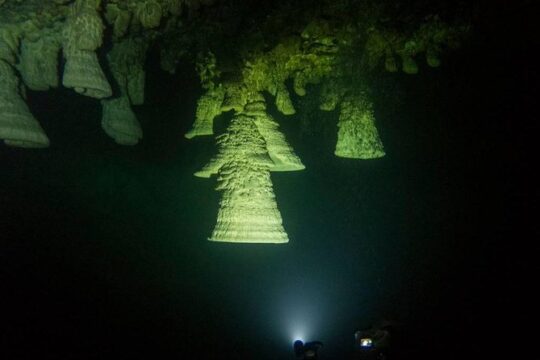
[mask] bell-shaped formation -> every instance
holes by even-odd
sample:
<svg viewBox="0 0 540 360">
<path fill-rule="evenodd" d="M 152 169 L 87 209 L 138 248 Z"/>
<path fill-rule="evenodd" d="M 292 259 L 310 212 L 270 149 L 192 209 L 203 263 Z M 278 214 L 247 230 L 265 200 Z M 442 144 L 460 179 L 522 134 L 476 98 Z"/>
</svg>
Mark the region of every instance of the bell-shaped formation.
<svg viewBox="0 0 540 360">
<path fill-rule="evenodd" d="M 65 45 L 70 48 L 74 47 L 80 50 L 93 51 L 100 47 L 102 42 L 104 26 L 98 11 L 101 1 L 91 0 L 77 0 L 70 6 L 69 13 L 64 29 Z"/>
<path fill-rule="evenodd" d="M 6 145 L 28 148 L 40 148 L 49 146 L 49 140 L 40 125 L 30 112 L 26 104 L 20 94 L 20 82 L 10 65 L 0 58 L 0 139 L 4 140 Z"/>
<path fill-rule="evenodd" d="M 132 104 L 144 104 L 145 73 L 143 68 L 148 44 L 145 38 L 128 38 L 119 42 L 115 42 L 112 49 L 107 56 L 111 72 L 118 85 L 120 93 L 118 98 L 102 100 L 102 127 L 108 135 L 112 137 L 119 145 L 136 145 L 143 136 L 141 127 L 131 107 Z"/>
<path fill-rule="evenodd" d="M 209 177 L 214 174 L 218 174 L 218 190 L 223 191 L 216 227 L 210 239 L 212 241 L 248 243 L 285 243 L 289 240 L 283 228 L 281 216 L 277 207 L 270 177 L 270 171 L 292 171 L 305 169 L 303 165 L 278 129 L 278 124 L 267 114 L 265 100 L 260 92 L 246 92 L 238 95 L 243 99 L 249 99 L 241 112 L 236 112 L 226 132 L 217 137 L 218 153 L 203 169 L 194 174 L 199 177 Z M 240 102 L 231 98 L 231 102 Z"/>
<path fill-rule="evenodd" d="M 268 153 L 273 162 L 273 166 L 269 169 L 274 172 L 277 171 L 297 171 L 305 169 L 305 167 L 298 156 L 294 152 L 291 146 L 289 145 L 284 136 L 279 130 L 279 125 L 274 121 L 270 115 L 266 114 L 262 116 L 257 117 L 255 121 L 259 131 L 265 140 Z"/>
<path fill-rule="evenodd" d="M 224 91 L 221 86 L 217 86 L 210 89 L 198 100 L 196 114 L 196 119 L 191 130 L 185 134 L 186 138 L 190 139 L 196 136 L 211 135 L 213 134 L 213 124 L 214 118 L 220 115 L 222 111 L 221 107 L 224 99 Z"/>
<path fill-rule="evenodd" d="M 26 40 L 22 41 L 19 67 L 19 71 L 25 84 L 29 89 L 37 91 L 45 91 L 58 86 L 58 55 L 60 48 L 60 44 L 52 37 L 43 37 L 34 42 Z"/>
<path fill-rule="evenodd" d="M 149 38 L 142 36 L 138 37 L 129 37 L 113 43 L 113 47 L 107 56 L 108 61 L 111 72 L 119 87 L 121 92 L 128 95 L 131 105 L 140 105 L 144 104 L 145 92 L 145 86 L 146 74 L 144 69 L 144 65 L 149 44 Z"/>
<path fill-rule="evenodd" d="M 120 145 L 136 145 L 142 137 L 142 129 L 132 110 L 127 96 L 123 96 L 118 98 L 102 100 L 102 119 L 101 124 L 104 131 Z"/>
<path fill-rule="evenodd" d="M 378 158 L 385 155 L 384 149 L 377 130 L 374 123 L 374 115 L 371 101 L 368 98 L 365 93 L 354 96 L 348 96 L 344 98 L 340 105 L 340 113 L 338 123 L 338 138 L 335 151 L 335 155 L 346 158 L 369 159 Z"/>
<path fill-rule="evenodd" d="M 271 171 L 298 171 L 306 168 L 286 140 L 284 136 L 279 130 L 279 125 L 274 120 L 266 111 L 266 106 L 263 97 L 259 93 L 260 97 L 253 100 L 245 106 L 244 113 L 253 117 L 258 130 L 265 141 L 267 151 L 274 164 L 270 168 Z"/>
<path fill-rule="evenodd" d="M 279 130 L 279 125 L 274 120 L 266 111 L 266 106 L 264 98 L 260 93 L 255 92 L 244 96 L 250 100 L 244 107 L 243 111 L 239 113 L 252 119 L 265 144 L 266 151 L 271 160 L 270 171 L 298 171 L 306 168 L 286 140 L 284 135 Z M 223 155 L 223 152 L 219 152 L 210 162 L 199 171 L 194 174 L 194 176 L 207 178 L 217 173 L 221 166 L 225 164 L 226 160 Z M 218 146 L 227 146 L 224 142 L 227 137 L 226 135 L 217 136 L 217 142 Z"/>
<path fill-rule="evenodd" d="M 77 93 L 99 99 L 110 97 L 112 94 L 112 90 L 100 66 L 97 56 L 94 52 L 81 50 L 70 50 L 64 52 L 66 60 L 63 77 L 63 86 L 74 89 Z"/>
<path fill-rule="evenodd" d="M 220 150 L 217 155 L 213 158 L 200 170 L 194 173 L 195 176 L 203 178 L 208 178 L 218 173 L 219 169 L 226 164 L 227 160 L 227 154 L 234 153 L 235 150 L 230 147 L 232 143 L 228 141 L 229 137 L 229 132 L 225 133 L 216 137 L 216 141 L 217 145 Z M 247 98 L 242 94 L 236 94 L 245 98 Z M 234 102 L 236 101 L 231 97 L 231 101 Z M 240 112 L 236 112 L 237 116 Z M 223 108 L 220 109 L 223 111 Z"/>
<path fill-rule="evenodd" d="M 216 226 L 209 240 L 221 242 L 250 243 L 285 243 L 289 241 L 282 225 L 282 219 L 277 206 L 270 178 L 270 168 L 273 164 L 266 151 L 265 142 L 257 129 L 252 117 L 241 114 L 237 114 L 232 120 L 230 125 L 220 142 L 220 151 L 223 164 L 219 170 L 217 189 L 223 192 Z"/>
<path fill-rule="evenodd" d="M 276 91 L 275 100 L 275 104 L 278 110 L 285 115 L 295 115 L 296 111 L 293 104 L 288 90 L 284 84 L 280 83 Z"/>
<path fill-rule="evenodd" d="M 112 96 L 112 90 L 101 68 L 95 50 L 102 44 L 103 26 L 100 16 L 96 9 L 97 4 L 95 0 L 78 0 L 71 7 L 69 16 L 64 29 L 64 43 L 63 50 L 66 61 L 62 82 L 65 87 L 72 88 L 77 92 L 84 95 L 100 99 Z"/>
</svg>

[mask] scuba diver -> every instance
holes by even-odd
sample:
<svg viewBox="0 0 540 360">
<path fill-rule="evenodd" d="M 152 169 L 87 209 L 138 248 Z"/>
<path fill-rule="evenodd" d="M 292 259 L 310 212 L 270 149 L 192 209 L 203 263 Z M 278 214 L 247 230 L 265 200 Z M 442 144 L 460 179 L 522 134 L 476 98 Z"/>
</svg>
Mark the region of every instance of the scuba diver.
<svg viewBox="0 0 540 360">
<path fill-rule="evenodd" d="M 382 321 L 368 329 L 355 332 L 355 359 L 366 360 L 386 360 L 390 346 L 391 334 L 395 327 L 394 323 L 387 321 Z"/>
<path fill-rule="evenodd" d="M 315 341 L 304 343 L 300 340 L 296 340 L 293 345 L 295 354 L 298 359 L 307 360 L 314 360 L 318 359 L 318 350 L 324 345 L 319 341 Z"/>
</svg>

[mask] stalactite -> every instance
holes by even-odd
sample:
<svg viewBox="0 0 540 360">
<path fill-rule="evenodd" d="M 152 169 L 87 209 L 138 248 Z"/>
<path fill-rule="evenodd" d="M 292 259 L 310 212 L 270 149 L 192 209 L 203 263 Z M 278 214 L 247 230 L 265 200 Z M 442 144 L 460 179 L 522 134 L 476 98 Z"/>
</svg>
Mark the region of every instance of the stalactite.
<svg viewBox="0 0 540 360">
<path fill-rule="evenodd" d="M 20 62 L 18 67 L 25 85 L 32 90 L 41 91 L 45 91 L 58 86 L 58 56 L 61 45 L 54 37 L 43 37 L 34 42 L 26 40 L 22 40 L 21 49 Z"/>
<path fill-rule="evenodd" d="M 144 63 L 148 46 L 148 41 L 144 38 L 126 38 L 114 43 L 112 48 L 107 57 L 111 72 L 118 85 L 120 93 L 114 98 L 102 100 L 102 118 L 101 125 L 105 132 L 119 144 L 124 145 L 136 145 L 143 136 L 142 129 L 130 105 L 139 105 L 144 103 L 144 96 L 145 78 Z"/>
<path fill-rule="evenodd" d="M 63 50 L 66 61 L 62 82 L 65 87 L 72 88 L 77 92 L 83 95 L 100 99 L 112 96 L 112 90 L 100 66 L 95 50 L 102 45 L 103 30 L 104 26 L 96 9 L 96 0 L 78 0 L 71 6 L 70 13 L 66 22 L 64 32 L 64 41 Z"/>
<path fill-rule="evenodd" d="M 25 102 L 20 94 L 20 83 L 12 67 L 4 60 L 0 59 L 0 139 L 3 139 L 6 145 L 27 148 L 39 148 L 49 146 L 49 140 L 40 125 L 30 112 Z"/>
<path fill-rule="evenodd" d="M 348 96 L 343 99 L 340 106 L 340 112 L 338 124 L 338 138 L 335 151 L 336 156 L 348 158 L 367 159 L 378 158 L 385 155 L 384 149 L 374 122 L 373 105 L 365 92 L 352 96 Z"/>
<path fill-rule="evenodd" d="M 223 242 L 258 243 L 285 243 L 289 241 L 282 225 L 282 219 L 277 206 L 270 178 L 270 169 L 273 163 L 268 155 L 264 141 L 257 128 L 252 117 L 238 114 L 233 119 L 220 143 L 220 152 L 222 152 L 223 163 L 218 172 L 218 185 L 217 189 L 223 192 L 216 226 L 209 240 Z"/>
<path fill-rule="evenodd" d="M 102 117 L 101 124 L 104 131 L 120 145 L 136 145 L 143 136 L 141 127 L 136 117 L 131 108 L 129 100 L 127 96 L 124 95 L 120 97 L 112 99 L 105 99 L 101 101 L 102 105 Z"/>
<path fill-rule="evenodd" d="M 213 135 L 213 124 L 214 118 L 221 114 L 222 110 L 222 105 L 224 97 L 224 89 L 220 86 L 210 89 L 198 100 L 196 112 L 196 119 L 191 130 L 185 134 L 186 138 L 190 139 L 196 136 Z"/>
</svg>

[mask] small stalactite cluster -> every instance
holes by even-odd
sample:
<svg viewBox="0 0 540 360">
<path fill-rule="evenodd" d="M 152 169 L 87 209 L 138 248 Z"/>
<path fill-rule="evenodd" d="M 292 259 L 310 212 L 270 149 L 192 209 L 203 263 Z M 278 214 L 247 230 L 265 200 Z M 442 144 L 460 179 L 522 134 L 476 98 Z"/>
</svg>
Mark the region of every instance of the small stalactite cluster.
<svg viewBox="0 0 540 360">
<path fill-rule="evenodd" d="M 10 146 L 21 147 L 49 147 L 49 140 L 40 125 L 30 112 L 25 102 L 25 88 L 35 91 L 46 91 L 61 85 L 85 96 L 100 100 L 102 105 L 102 129 L 117 143 L 123 145 L 135 145 L 142 137 L 142 129 L 131 106 L 143 104 L 145 77 L 144 64 L 148 47 L 162 35 L 165 29 L 160 28 L 166 21 L 176 23 L 183 13 L 183 9 L 198 5 L 197 1 L 186 2 L 182 0 L 49 0 L 39 0 L 11 1 L 0 1 L 0 61 L 3 67 L 0 79 L 2 95 L 0 110 L 0 139 Z M 97 54 L 102 52 L 105 36 L 110 36 L 109 40 L 112 45 L 103 59 Z M 59 75 L 60 53 L 64 59 L 63 73 Z M 107 77 L 104 66 L 110 71 L 111 77 Z"/>
</svg>

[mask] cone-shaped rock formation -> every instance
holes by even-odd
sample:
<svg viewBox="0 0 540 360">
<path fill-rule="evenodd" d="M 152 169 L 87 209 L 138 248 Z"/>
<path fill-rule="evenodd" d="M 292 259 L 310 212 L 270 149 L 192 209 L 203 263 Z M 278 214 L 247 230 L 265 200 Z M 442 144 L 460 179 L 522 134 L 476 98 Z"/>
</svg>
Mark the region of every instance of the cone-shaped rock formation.
<svg viewBox="0 0 540 360">
<path fill-rule="evenodd" d="M 100 66 L 95 50 L 101 46 L 104 26 L 96 9 L 99 4 L 94 0 L 79 0 L 72 4 L 66 25 L 64 31 L 64 44 L 63 49 L 66 62 L 62 82 L 65 87 L 72 88 L 79 93 L 91 97 L 100 99 L 112 96 L 112 90 Z"/>
<path fill-rule="evenodd" d="M 220 167 L 218 174 L 218 185 L 217 189 L 223 192 L 216 226 L 209 240 L 224 242 L 255 243 L 285 243 L 289 241 L 282 225 L 282 219 L 277 206 L 270 178 L 270 168 L 273 164 L 267 153 L 265 143 L 256 126 L 252 117 L 240 114 L 234 117 L 227 131 L 220 140 L 220 150 L 224 165 Z"/>
<path fill-rule="evenodd" d="M 222 110 L 222 105 L 224 97 L 224 89 L 220 86 L 209 89 L 197 102 L 196 119 L 191 130 L 185 134 L 186 138 L 190 139 L 196 136 L 209 135 L 213 135 L 213 124 L 214 118 L 221 114 Z"/>
<path fill-rule="evenodd" d="M 338 138 L 335 151 L 335 155 L 346 158 L 369 159 L 378 158 L 385 155 L 384 149 L 377 130 L 374 123 L 374 116 L 371 102 L 365 93 L 355 96 L 348 96 L 341 102 L 339 119 L 338 124 Z"/>
<path fill-rule="evenodd" d="M 119 145 L 135 145 L 142 137 L 142 130 L 138 121 L 132 110 L 127 96 L 123 96 L 118 98 L 102 100 L 102 127 L 106 133 L 116 141 Z"/>
<path fill-rule="evenodd" d="M 111 72 L 118 86 L 120 93 L 117 98 L 102 100 L 102 127 L 108 135 L 112 137 L 118 144 L 125 145 L 136 145 L 143 136 L 141 127 L 131 107 L 132 104 L 138 105 L 144 103 L 145 72 L 143 67 L 148 45 L 148 41 L 144 38 L 128 38 L 115 43 L 107 58 Z"/>
<path fill-rule="evenodd" d="M 0 139 L 4 140 L 5 145 L 28 148 L 37 148 L 49 146 L 49 140 L 40 125 L 30 112 L 25 102 L 20 95 L 20 82 L 11 66 L 0 58 Z"/>
</svg>

